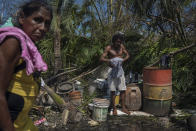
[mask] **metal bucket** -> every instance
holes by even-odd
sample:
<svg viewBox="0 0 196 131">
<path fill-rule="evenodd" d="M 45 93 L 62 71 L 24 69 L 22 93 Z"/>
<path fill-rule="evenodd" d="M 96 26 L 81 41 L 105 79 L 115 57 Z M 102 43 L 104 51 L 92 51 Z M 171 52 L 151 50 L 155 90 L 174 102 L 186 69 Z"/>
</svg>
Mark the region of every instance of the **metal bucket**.
<svg viewBox="0 0 196 131">
<path fill-rule="evenodd" d="M 60 83 L 56 88 L 56 93 L 58 94 L 62 94 L 62 95 L 66 93 L 71 91 L 72 89 L 73 91 L 73 84 L 72 83 L 64 82 L 62 83 Z"/>
</svg>

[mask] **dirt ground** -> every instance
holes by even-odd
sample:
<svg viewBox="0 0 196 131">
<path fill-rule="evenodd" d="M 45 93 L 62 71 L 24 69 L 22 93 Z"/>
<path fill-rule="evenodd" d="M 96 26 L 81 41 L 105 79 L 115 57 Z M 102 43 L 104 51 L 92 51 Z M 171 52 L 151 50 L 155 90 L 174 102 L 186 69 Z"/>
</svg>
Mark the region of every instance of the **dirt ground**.
<svg viewBox="0 0 196 131">
<path fill-rule="evenodd" d="M 180 119 L 182 120 L 175 119 L 171 119 L 167 117 L 161 117 L 163 118 L 151 116 L 112 116 L 108 114 L 107 119 L 107 121 L 98 123 L 95 125 L 89 124 L 90 119 L 92 121 L 91 116 L 83 116 L 82 120 L 79 122 L 73 122 L 69 120 L 68 119 L 67 125 L 63 125 L 62 120 L 61 113 L 57 111 L 59 110 L 52 107 L 45 107 L 43 112 L 46 112 L 43 114 L 39 112 L 41 111 L 36 110 L 32 110 L 30 114 L 30 115 L 34 121 L 39 120 L 44 117 L 45 119 L 46 117 L 46 121 L 41 123 L 37 125 L 40 131 L 65 131 L 63 130 L 72 131 L 189 131 L 188 127 L 186 123 L 186 120 Z"/>
<path fill-rule="evenodd" d="M 57 107 L 58 106 L 53 105 L 45 106 L 35 106 L 31 111 L 29 115 L 33 120 L 34 122 L 38 122 L 36 126 L 38 127 L 40 131 L 72 131 L 191 131 L 187 123 L 187 118 L 185 117 L 166 117 L 142 116 L 133 115 L 129 116 L 112 116 L 108 113 L 107 117 L 107 121 L 103 122 L 99 122 L 93 121 L 96 124 L 91 124 L 88 122 L 92 122 L 92 111 L 88 109 L 88 104 L 90 99 L 93 99 L 85 96 L 89 96 L 88 92 L 86 95 L 84 93 L 83 100 L 83 108 L 79 111 L 83 111 L 82 114 L 83 114 L 82 119 L 77 122 L 73 122 L 72 120 L 68 118 L 67 124 L 63 125 L 62 117 L 62 113 L 60 113 Z M 84 91 L 85 93 L 88 91 Z M 42 122 L 40 121 L 43 120 Z"/>
</svg>

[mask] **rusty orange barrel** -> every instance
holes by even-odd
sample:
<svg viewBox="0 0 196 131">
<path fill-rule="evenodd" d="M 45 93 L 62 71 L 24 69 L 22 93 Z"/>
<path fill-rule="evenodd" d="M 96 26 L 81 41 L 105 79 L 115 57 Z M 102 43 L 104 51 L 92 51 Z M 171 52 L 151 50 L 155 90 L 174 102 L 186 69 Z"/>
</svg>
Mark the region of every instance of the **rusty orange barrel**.
<svg viewBox="0 0 196 131">
<path fill-rule="evenodd" d="M 157 116 L 165 116 L 169 114 L 171 104 L 172 96 L 172 70 L 170 69 L 161 69 L 157 67 L 145 67 L 143 71 L 143 110 L 146 112 L 153 114 Z"/>
<path fill-rule="evenodd" d="M 143 81 L 148 84 L 161 85 L 159 86 L 166 85 L 171 85 L 172 83 L 172 73 L 171 69 L 160 69 L 157 67 L 145 67 L 143 71 Z"/>
</svg>

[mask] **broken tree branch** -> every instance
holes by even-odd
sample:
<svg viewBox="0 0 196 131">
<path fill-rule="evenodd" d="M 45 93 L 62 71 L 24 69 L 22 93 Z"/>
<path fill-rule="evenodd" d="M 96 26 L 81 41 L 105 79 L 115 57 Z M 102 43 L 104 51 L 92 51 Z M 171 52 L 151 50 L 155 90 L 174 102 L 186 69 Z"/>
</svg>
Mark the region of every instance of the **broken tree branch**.
<svg viewBox="0 0 196 131">
<path fill-rule="evenodd" d="M 78 80 L 80 78 L 92 73 L 101 67 L 102 66 L 99 66 L 90 71 L 84 72 L 78 76 L 67 81 L 65 82 L 71 82 L 75 80 Z"/>
<path fill-rule="evenodd" d="M 183 48 L 178 50 L 174 52 L 169 53 L 168 56 L 174 57 L 176 55 L 191 48 L 195 46 L 196 46 L 195 42 L 194 44 L 192 44 Z M 147 66 L 148 67 L 154 66 L 155 65 L 159 63 L 160 62 L 160 58 L 152 64 Z"/>
<path fill-rule="evenodd" d="M 71 69 L 73 70 L 66 71 L 56 75 L 46 80 L 46 84 L 47 83 L 52 80 L 56 79 L 56 78 L 64 75 L 68 73 L 73 72 L 79 69 Z"/>
</svg>

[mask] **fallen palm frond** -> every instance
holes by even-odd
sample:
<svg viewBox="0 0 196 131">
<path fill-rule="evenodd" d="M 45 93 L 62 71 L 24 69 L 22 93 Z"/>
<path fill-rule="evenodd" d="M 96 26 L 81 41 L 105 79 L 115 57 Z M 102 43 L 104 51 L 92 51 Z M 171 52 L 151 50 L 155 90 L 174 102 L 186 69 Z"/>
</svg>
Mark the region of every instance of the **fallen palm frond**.
<svg viewBox="0 0 196 131">
<path fill-rule="evenodd" d="M 43 87 L 52 98 L 62 112 L 67 105 L 64 100 L 64 99 L 59 96 L 59 95 L 55 93 L 55 91 L 46 85 L 44 86 Z"/>
</svg>

